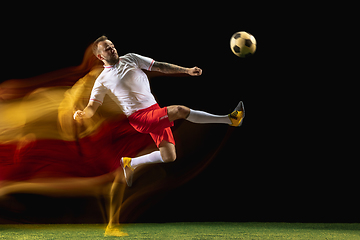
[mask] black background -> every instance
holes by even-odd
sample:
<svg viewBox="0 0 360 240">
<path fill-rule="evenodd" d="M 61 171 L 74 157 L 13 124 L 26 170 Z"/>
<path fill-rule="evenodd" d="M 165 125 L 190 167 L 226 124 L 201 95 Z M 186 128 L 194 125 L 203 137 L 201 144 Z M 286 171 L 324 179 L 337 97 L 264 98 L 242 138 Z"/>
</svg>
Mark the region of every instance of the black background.
<svg viewBox="0 0 360 240">
<path fill-rule="evenodd" d="M 49 7 L 31 5 L 15 10 L 2 19 L 2 72 L 1 81 L 14 78 L 26 78 L 81 63 L 85 49 L 98 37 L 105 34 L 113 41 L 120 55 L 133 52 L 161 61 L 172 63 L 187 67 L 197 66 L 203 69 L 203 75 L 199 77 L 162 77 L 151 79 L 152 89 L 161 106 L 180 104 L 218 114 L 228 114 L 240 100 L 245 101 L 246 115 L 243 127 L 231 130 L 227 127 L 217 125 L 197 126 L 181 121 L 175 124 L 183 133 L 175 132 L 175 137 L 185 135 L 187 140 L 200 132 L 204 136 L 194 136 L 201 142 L 194 148 L 201 152 L 186 153 L 186 143 L 180 142 L 178 150 L 179 159 L 165 168 L 170 174 L 175 167 L 187 171 L 189 161 L 209 163 L 204 170 L 188 181 L 149 196 L 139 206 L 142 210 L 125 220 L 139 222 L 198 221 L 285 221 L 308 222 L 358 222 L 356 159 L 338 137 L 341 126 L 336 125 L 336 101 L 329 99 L 331 88 L 319 76 L 316 66 L 320 56 L 312 58 L 306 55 L 306 45 L 299 43 L 299 22 L 290 18 L 294 10 L 290 9 L 285 13 L 273 5 L 248 4 L 170 4 L 152 3 L 144 6 L 101 2 L 79 8 L 57 5 Z M 94 199 L 83 198 L 57 199 L 38 196 L 16 195 L 19 206 L 26 206 L 21 211 L 15 206 L 2 202 L 3 219 L 27 222 L 98 222 L 103 220 Z M 246 31 L 254 35 L 257 41 L 257 52 L 251 59 L 240 59 L 233 54 L 229 47 L 230 36 L 237 31 Z M 208 157 L 214 148 L 219 149 L 215 157 Z M 225 143 L 218 148 L 225 135 Z M 43 202 L 49 203 L 49 207 L 44 207 Z"/>
</svg>

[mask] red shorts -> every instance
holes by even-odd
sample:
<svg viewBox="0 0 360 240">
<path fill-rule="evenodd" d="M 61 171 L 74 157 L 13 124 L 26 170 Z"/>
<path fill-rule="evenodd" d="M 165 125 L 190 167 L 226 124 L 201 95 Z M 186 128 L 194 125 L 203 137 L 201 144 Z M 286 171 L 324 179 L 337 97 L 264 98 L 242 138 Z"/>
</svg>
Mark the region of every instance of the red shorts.
<svg viewBox="0 0 360 240">
<path fill-rule="evenodd" d="M 139 110 L 129 116 L 128 119 L 131 126 L 136 130 L 141 133 L 150 134 L 156 145 L 158 147 L 163 140 L 174 144 L 175 146 L 175 141 L 170 127 L 174 126 L 174 123 L 169 121 L 166 107 L 162 108 L 157 104 L 155 104 L 147 108 Z"/>
</svg>

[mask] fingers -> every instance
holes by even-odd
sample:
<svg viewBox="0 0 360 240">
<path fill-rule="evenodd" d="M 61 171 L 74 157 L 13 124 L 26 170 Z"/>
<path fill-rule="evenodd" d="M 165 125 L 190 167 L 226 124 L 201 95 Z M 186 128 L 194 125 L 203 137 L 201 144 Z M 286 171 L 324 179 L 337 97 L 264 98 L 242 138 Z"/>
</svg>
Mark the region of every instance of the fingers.
<svg viewBox="0 0 360 240">
<path fill-rule="evenodd" d="M 201 75 L 202 73 L 202 69 L 197 67 L 196 68 L 198 75 Z"/>
<path fill-rule="evenodd" d="M 78 120 L 82 120 L 84 113 L 81 111 L 79 110 L 75 112 L 73 116 L 73 119 L 77 121 Z"/>
<path fill-rule="evenodd" d="M 76 111 L 73 116 L 73 119 L 76 120 L 77 120 L 78 116 L 78 111 Z"/>
<path fill-rule="evenodd" d="M 194 67 L 193 70 L 192 74 L 193 73 L 192 75 L 195 76 L 200 76 L 202 73 L 202 69 L 198 68 L 199 67 Z"/>
</svg>

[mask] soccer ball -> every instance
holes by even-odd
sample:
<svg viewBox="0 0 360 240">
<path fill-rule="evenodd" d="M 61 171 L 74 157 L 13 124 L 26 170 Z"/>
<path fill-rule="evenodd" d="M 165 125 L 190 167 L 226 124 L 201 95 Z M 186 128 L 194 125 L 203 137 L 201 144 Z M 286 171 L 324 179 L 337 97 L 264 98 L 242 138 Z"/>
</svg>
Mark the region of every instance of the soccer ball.
<svg viewBox="0 0 360 240">
<path fill-rule="evenodd" d="M 253 35 L 243 31 L 239 32 L 237 32 L 231 36 L 230 45 L 232 52 L 239 57 L 243 57 L 241 58 L 247 57 L 253 55 L 256 49 L 256 41 Z"/>
</svg>

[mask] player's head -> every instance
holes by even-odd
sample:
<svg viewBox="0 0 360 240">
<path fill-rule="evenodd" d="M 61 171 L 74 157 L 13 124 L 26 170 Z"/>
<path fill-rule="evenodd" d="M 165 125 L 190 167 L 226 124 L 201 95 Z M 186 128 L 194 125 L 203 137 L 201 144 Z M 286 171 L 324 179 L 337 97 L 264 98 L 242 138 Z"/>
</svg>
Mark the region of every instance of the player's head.
<svg viewBox="0 0 360 240">
<path fill-rule="evenodd" d="M 100 36 L 93 44 L 93 52 L 95 56 L 106 64 L 110 64 L 111 65 L 115 64 L 119 61 L 119 57 L 116 48 L 115 48 L 113 43 L 105 36 Z"/>
</svg>

